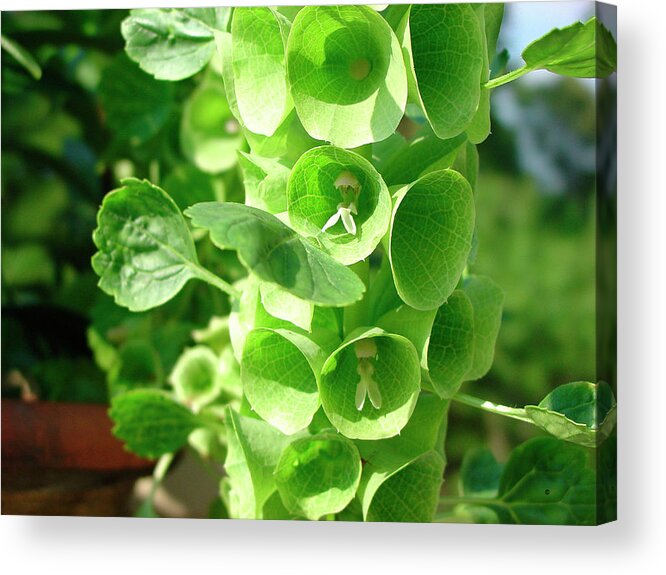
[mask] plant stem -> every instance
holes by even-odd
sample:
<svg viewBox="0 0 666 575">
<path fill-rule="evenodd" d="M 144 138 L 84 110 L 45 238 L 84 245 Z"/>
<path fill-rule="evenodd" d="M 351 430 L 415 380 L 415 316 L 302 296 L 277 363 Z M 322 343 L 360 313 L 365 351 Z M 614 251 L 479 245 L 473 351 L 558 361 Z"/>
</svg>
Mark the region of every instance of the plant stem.
<svg viewBox="0 0 666 575">
<path fill-rule="evenodd" d="M 222 291 L 235 298 L 240 299 L 242 293 L 228 283 L 206 269 L 200 266 L 196 266 L 194 269 L 196 276 L 200 279 L 216 287 Z"/>
<path fill-rule="evenodd" d="M 466 405 L 492 413 L 532 424 L 535 424 L 527 415 L 524 409 L 520 408 L 514 408 L 490 402 L 490 401 L 478 398 L 459 392 L 452 399 Z"/>
<path fill-rule="evenodd" d="M 531 70 L 526 65 L 503 75 L 493 79 L 485 83 L 483 87 L 486 89 L 493 89 L 500 86 L 510 82 L 522 76 Z"/>
</svg>

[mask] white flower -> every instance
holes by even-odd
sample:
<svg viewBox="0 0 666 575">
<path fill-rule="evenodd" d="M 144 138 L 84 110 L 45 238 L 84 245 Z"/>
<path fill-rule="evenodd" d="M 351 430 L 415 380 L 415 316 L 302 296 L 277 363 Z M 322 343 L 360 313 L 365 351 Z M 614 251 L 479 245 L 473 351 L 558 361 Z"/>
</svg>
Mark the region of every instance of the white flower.
<svg viewBox="0 0 666 575">
<path fill-rule="evenodd" d="M 355 403 L 357 410 L 361 411 L 364 407 L 366 396 L 369 397 L 371 403 L 375 409 L 380 409 L 382 404 L 382 399 L 377 382 L 373 379 L 374 369 L 374 361 L 377 357 L 377 348 L 373 339 L 365 339 L 356 343 L 354 347 L 358 362 L 357 372 L 360 377 L 356 390 Z"/>
<path fill-rule="evenodd" d="M 335 187 L 340 191 L 343 201 L 337 205 L 337 210 L 327 221 L 322 228 L 321 232 L 324 232 L 333 226 L 341 219 L 347 234 L 356 235 L 357 228 L 353 216 L 358 215 L 357 204 L 356 204 L 360 190 L 360 185 L 357 178 L 350 171 L 343 171 L 334 182 Z"/>
</svg>

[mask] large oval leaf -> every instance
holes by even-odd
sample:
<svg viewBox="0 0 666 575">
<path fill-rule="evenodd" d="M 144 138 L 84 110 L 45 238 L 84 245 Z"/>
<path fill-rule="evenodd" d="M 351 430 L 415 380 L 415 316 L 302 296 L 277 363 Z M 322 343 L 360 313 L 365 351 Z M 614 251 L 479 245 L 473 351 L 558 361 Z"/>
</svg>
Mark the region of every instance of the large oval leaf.
<svg viewBox="0 0 666 575">
<path fill-rule="evenodd" d="M 365 287 L 356 274 L 305 240 L 274 216 L 261 210 L 240 204 L 207 202 L 190 207 L 186 212 L 195 226 L 208 229 L 213 242 L 222 249 L 236 249 L 243 265 L 260 279 L 277 284 L 287 291 L 298 297 L 321 305 L 342 306 L 355 302 L 362 297 Z"/>
<path fill-rule="evenodd" d="M 351 337 L 328 358 L 323 366 L 320 381 L 320 396 L 323 408 L 330 421 L 343 435 L 355 439 L 381 439 L 395 436 L 408 422 L 417 400 L 420 388 L 420 368 L 418 355 L 412 343 L 404 337 L 384 332 L 376 327 Z M 380 397 L 373 396 L 372 382 L 366 383 L 368 377 L 374 381 Z"/>
<path fill-rule="evenodd" d="M 264 7 L 239 7 L 234 10 L 231 27 L 232 41 L 232 61 L 235 95 L 240 115 L 245 126 L 254 133 L 272 136 L 291 105 L 286 79 L 285 45 L 289 32 L 290 22 L 276 10 Z"/>
<path fill-rule="evenodd" d="M 403 301 L 416 309 L 425 310 L 438 308 L 454 290 L 465 266 L 471 248 L 475 217 L 473 196 L 470 186 L 463 176 L 453 170 L 443 170 L 428 174 L 397 193 L 391 226 L 389 244 L 389 254 L 396 288 Z"/>
<path fill-rule="evenodd" d="M 245 395 L 257 414 L 284 433 L 290 435 L 307 427 L 310 423 L 319 406 L 319 397 L 317 385 L 317 378 L 325 357 L 323 353 L 317 345 L 304 336 L 290 331 L 259 328 L 250 332 L 246 338 L 241 365 L 241 376 Z"/>
<path fill-rule="evenodd" d="M 327 252 L 344 264 L 349 265 L 366 258 L 375 248 L 385 234 L 390 220 L 390 195 L 382 178 L 367 160 L 355 153 L 330 146 L 323 146 L 308 151 L 301 157 L 292 170 L 287 189 L 289 221 L 296 231 L 306 236 L 315 237 Z M 350 201 L 353 205 L 355 213 L 347 215 L 353 220 L 354 228 L 352 234 L 340 218 L 331 227 L 326 227 L 328 222 L 339 214 L 341 205 L 351 206 Z"/>
<path fill-rule="evenodd" d="M 432 384 L 438 395 L 443 398 L 451 398 L 458 390 L 471 367 L 474 356 L 474 311 L 468 296 L 461 290 L 455 290 L 444 304 L 437 311 L 430 336 L 427 354 L 427 364 Z"/>
<path fill-rule="evenodd" d="M 316 521 L 325 515 L 340 512 L 354 498 L 361 476 L 361 460 L 357 449 L 351 441 L 333 433 L 323 432 L 317 435 L 296 440 L 285 448 L 275 470 L 275 477 L 279 493 L 286 507 L 294 513 Z"/>
<path fill-rule="evenodd" d="M 161 305 L 176 295 L 188 280 L 197 276 L 198 263 L 193 241 L 186 222 L 176 204 L 164 191 L 148 182 L 131 178 L 121 181 L 124 186 L 106 195 L 97 217 L 98 226 L 93 234 L 93 240 L 99 251 L 92 258 L 93 270 L 100 276 L 99 285 L 103 291 L 113 296 L 117 303 L 134 311 L 141 311 Z"/>
<path fill-rule="evenodd" d="M 441 138 L 452 138 L 465 130 L 474 116 L 479 105 L 481 77 L 483 61 L 484 39 L 481 34 L 477 17 L 470 4 L 418 4 L 411 7 L 408 26 L 409 36 L 407 51 L 411 53 L 416 92 L 434 132 Z"/>
<path fill-rule="evenodd" d="M 472 275 L 464 279 L 463 289 L 470 300 L 474 311 L 474 357 L 470 368 L 465 377 L 467 381 L 479 379 L 489 371 L 493 362 L 496 341 L 501 323 L 504 294 L 500 287 L 488 277 Z"/>
<path fill-rule="evenodd" d="M 287 62 L 288 76 L 296 109 L 305 129 L 315 138 L 328 141 L 339 147 L 351 148 L 385 139 L 394 132 L 403 114 L 407 97 L 407 79 L 399 43 L 390 27 L 375 11 L 366 6 L 309 6 L 302 9 L 295 18 L 287 45 Z"/>
</svg>

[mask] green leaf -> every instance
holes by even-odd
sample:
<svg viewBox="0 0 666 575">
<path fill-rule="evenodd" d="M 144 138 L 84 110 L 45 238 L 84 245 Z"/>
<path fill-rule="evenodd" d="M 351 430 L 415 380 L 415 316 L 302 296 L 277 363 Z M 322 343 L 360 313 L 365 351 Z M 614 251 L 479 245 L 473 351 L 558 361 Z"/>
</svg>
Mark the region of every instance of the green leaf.
<svg viewBox="0 0 666 575">
<path fill-rule="evenodd" d="M 225 190 L 223 182 L 203 172 L 189 163 L 184 163 L 178 165 L 171 170 L 163 182 L 163 188 L 175 202 L 182 211 L 191 205 L 201 202 L 219 200 L 223 199 Z"/>
<path fill-rule="evenodd" d="M 123 187 L 113 191 L 106 195 L 97 217 L 97 227 L 93 234 L 93 240 L 99 251 L 92 258 L 93 270 L 100 276 L 99 287 L 114 298 L 116 303 L 137 312 L 161 305 L 175 296 L 189 279 L 197 276 L 198 262 L 193 241 L 185 221 L 177 206 L 165 192 L 147 181 L 130 178 L 122 181 Z"/>
<path fill-rule="evenodd" d="M 503 3 L 487 3 L 473 5 L 477 15 L 483 40 L 483 62 L 481 80 L 482 85 L 490 79 L 490 63 L 495 55 L 497 42 L 503 17 L 504 7 Z M 467 128 L 466 133 L 471 143 L 478 144 L 484 141 L 490 133 L 491 128 L 490 109 L 490 90 L 482 88 L 478 108 L 470 124 Z"/>
<path fill-rule="evenodd" d="M 171 372 L 169 379 L 173 386 L 177 397 L 181 402 L 192 406 L 195 411 L 214 400 L 219 393 L 221 388 L 218 376 L 218 358 L 212 350 L 204 345 L 185 349 Z"/>
<path fill-rule="evenodd" d="M 226 30 L 231 8 L 156 9 L 132 9 L 129 16 L 122 22 L 121 31 L 126 43 L 125 49 L 130 58 L 139 64 L 143 70 L 153 75 L 156 79 L 176 81 L 189 77 L 201 70 L 209 61 L 215 49 L 214 38 L 214 30 Z"/>
<path fill-rule="evenodd" d="M 364 518 L 369 521 L 411 521 L 430 522 L 436 509 L 445 466 L 444 447 L 449 402 L 428 393 L 421 393 L 410 421 L 397 437 L 376 441 L 357 441 L 358 446 L 365 463 L 359 493 Z"/>
<path fill-rule="evenodd" d="M 389 248 L 390 260 L 396 288 L 403 301 L 412 307 L 422 310 L 435 309 L 445 302 L 456 286 L 467 261 L 471 246 L 475 217 L 473 196 L 469 183 L 459 174 L 451 170 L 443 170 L 428 174 L 397 192 L 390 231 Z"/>
<path fill-rule="evenodd" d="M 616 42 L 610 33 L 597 18 L 593 17 L 585 23 L 577 22 L 565 28 L 552 30 L 546 35 L 530 44 L 521 54 L 529 70 L 544 69 L 560 75 L 588 78 L 605 78 L 614 72 L 616 68 Z"/>
<path fill-rule="evenodd" d="M 438 395 L 443 398 L 450 398 L 457 392 L 470 369 L 475 355 L 474 342 L 474 310 L 470 301 L 463 290 L 455 290 L 444 304 L 437 311 L 430 335 L 427 354 L 427 365 L 432 384 Z"/>
<path fill-rule="evenodd" d="M 225 464 L 225 469 L 228 476 L 228 498 L 230 515 L 235 518 L 248 519 L 259 519 L 263 517 L 263 507 L 276 489 L 274 470 L 284 448 L 292 439 L 284 435 L 272 426 L 261 420 L 242 416 L 228 408 L 226 420 L 228 445 L 228 452 Z"/>
<path fill-rule="evenodd" d="M 487 277 L 471 275 L 466 278 L 463 283 L 463 290 L 471 302 L 474 312 L 474 358 L 470 369 L 465 376 L 466 381 L 480 379 L 490 370 L 494 357 L 495 345 L 501 322 L 504 297 L 503 291 L 494 281 Z"/>
<path fill-rule="evenodd" d="M 215 83 L 205 82 L 194 91 L 184 105 L 180 131 L 181 145 L 184 155 L 188 158 L 201 170 L 208 173 L 215 174 L 225 171 L 237 163 L 237 152 L 244 142 L 240 127 L 231 112 L 223 88 Z"/>
<path fill-rule="evenodd" d="M 405 148 L 400 148 L 385 163 L 385 167 L 380 171 L 388 186 L 409 184 L 430 172 L 451 167 L 459 148 L 465 143 L 466 139 L 464 134 L 445 140 L 441 139 L 433 134 L 427 134 L 414 140 Z"/>
<path fill-rule="evenodd" d="M 538 406 L 530 405 L 525 407 L 526 414 L 541 428 L 558 438 L 588 447 L 595 447 L 604 441 L 614 429 L 616 421 L 616 406 L 615 399 L 609 385 L 604 382 L 594 383 L 579 381 L 559 386 L 545 397 Z"/>
<path fill-rule="evenodd" d="M 272 136 L 291 107 L 286 78 L 285 45 L 290 30 L 290 22 L 274 9 L 261 7 L 240 7 L 234 10 L 231 27 L 232 39 L 232 65 L 234 76 L 234 88 L 239 112 L 245 126 L 254 133 Z"/>
<path fill-rule="evenodd" d="M 245 342 L 241 364 L 241 376 L 245 395 L 255 412 L 269 423 L 284 433 L 290 435 L 307 427 L 310 423 L 319 406 L 317 379 L 325 358 L 324 354 L 316 344 L 304 336 L 287 330 L 274 330 L 266 328 L 258 328 L 249 333 Z"/>
<path fill-rule="evenodd" d="M 243 181 L 245 189 L 245 204 L 275 214 L 287 211 L 287 184 L 291 170 L 280 160 L 239 152 L 238 161 L 243 173 Z"/>
<path fill-rule="evenodd" d="M 245 135 L 253 154 L 265 157 L 277 158 L 291 166 L 299 159 L 301 155 L 311 148 L 322 144 L 323 142 L 313 139 L 304 129 L 295 110 L 292 109 L 271 137 L 262 136 L 245 129 Z"/>
<path fill-rule="evenodd" d="M 445 465 L 442 456 L 434 451 L 429 451 L 399 469 L 393 471 L 386 477 L 381 477 L 378 473 L 369 481 L 366 492 L 374 490 L 370 505 L 365 513 L 365 521 L 398 522 L 414 522 L 423 523 L 432 521 L 438 502 L 440 488 Z M 380 486 L 374 484 L 381 480 Z"/>
<path fill-rule="evenodd" d="M 498 499 L 500 506 L 492 506 L 500 515 L 502 522 L 528 524 L 563 524 L 592 525 L 595 520 L 595 511 L 596 485 L 594 472 L 586 466 L 587 454 L 582 448 L 548 437 L 530 439 L 513 451 L 502 475 Z"/>
<path fill-rule="evenodd" d="M 436 310 L 420 311 L 403 304 L 399 307 L 386 313 L 376 320 L 375 325 L 387 332 L 403 336 L 412 342 L 420 358 L 422 356 L 434 322 Z"/>
<path fill-rule="evenodd" d="M 368 161 L 356 153 L 330 146 L 323 146 L 308 151 L 301 157 L 292 170 L 287 189 L 289 220 L 294 229 L 304 236 L 314 238 L 326 251 L 343 264 L 349 265 L 364 259 L 371 254 L 389 227 L 391 202 L 389 192 L 381 177 Z M 351 216 L 354 225 L 352 234 L 341 218 L 331 227 L 326 227 L 339 211 L 340 206 L 353 207 Z"/>
<path fill-rule="evenodd" d="M 99 87 L 99 96 L 108 126 L 124 140 L 134 144 L 141 144 L 156 134 L 164 125 L 171 113 L 174 105 L 173 87 L 171 83 L 158 81 L 147 75 L 123 53 L 119 53 L 115 59 L 104 69 Z"/>
<path fill-rule="evenodd" d="M 376 327 L 350 336 L 326 361 L 322 369 L 319 388 L 322 405 L 331 423 L 345 436 L 355 439 L 380 439 L 395 436 L 407 424 L 416 403 L 420 387 L 420 369 L 418 355 L 412 343 L 404 337 L 384 332 Z M 379 391 L 380 401 L 373 399 L 373 381 Z M 359 410 L 360 399 L 366 399 L 365 394 L 361 394 L 365 385 L 369 385 L 367 392 L 368 396 Z"/>
<path fill-rule="evenodd" d="M 274 317 L 290 322 L 306 331 L 311 331 L 311 327 L 314 311 L 314 305 L 293 295 L 274 284 L 264 282 L 260 284 L 260 292 L 262 305 L 267 312 Z"/>
<path fill-rule="evenodd" d="M 4 35 L 0 35 L 0 43 L 3 49 L 13 57 L 35 80 L 39 80 L 43 74 L 40 66 L 30 53 L 18 43 Z"/>
<path fill-rule="evenodd" d="M 463 132 L 470 123 L 478 108 L 480 95 L 480 81 L 483 65 L 484 39 L 481 34 L 477 17 L 471 4 L 453 4 L 449 5 L 413 5 L 408 15 L 408 26 L 403 43 L 408 61 L 413 72 L 413 97 L 419 101 L 436 135 L 441 138 L 450 138 Z"/>
<path fill-rule="evenodd" d="M 163 392 L 152 390 L 135 390 L 115 397 L 111 403 L 110 416 L 115 424 L 113 431 L 114 435 L 125 442 L 128 449 L 142 457 L 155 458 L 178 450 L 185 444 L 190 433 L 201 425 L 196 416 L 189 410 L 176 402 Z"/>
<path fill-rule="evenodd" d="M 407 97 L 407 83 L 405 68 L 397 38 L 384 19 L 368 6 L 307 6 L 299 11 L 293 23 L 287 46 L 287 71 L 295 106 L 304 127 L 311 136 L 343 148 L 352 148 L 383 140 L 394 132 L 403 115 Z"/>
<path fill-rule="evenodd" d="M 314 436 L 298 439 L 286 447 L 275 470 L 275 476 L 279 492 L 284 504 L 291 512 L 311 520 L 317 520 L 326 515 L 342 511 L 354 497 L 361 477 L 361 460 L 357 449 L 352 442 L 345 438 L 330 432 L 325 432 Z"/>
<path fill-rule="evenodd" d="M 252 207 L 233 203 L 200 203 L 185 211 L 195 226 L 208 229 L 213 243 L 222 249 L 236 249 L 240 260 L 247 269 L 263 281 L 275 283 L 293 295 L 320 305 L 343 306 L 360 299 L 365 288 L 363 284 L 354 273 L 303 239 L 294 231 L 272 215 Z"/>
<path fill-rule="evenodd" d="M 497 462 L 491 451 L 485 447 L 472 450 L 468 450 L 465 454 L 461 467 L 459 485 L 459 490 L 462 497 L 469 498 L 493 498 L 497 496 L 499 491 L 500 481 L 504 467 L 504 465 Z"/>
</svg>

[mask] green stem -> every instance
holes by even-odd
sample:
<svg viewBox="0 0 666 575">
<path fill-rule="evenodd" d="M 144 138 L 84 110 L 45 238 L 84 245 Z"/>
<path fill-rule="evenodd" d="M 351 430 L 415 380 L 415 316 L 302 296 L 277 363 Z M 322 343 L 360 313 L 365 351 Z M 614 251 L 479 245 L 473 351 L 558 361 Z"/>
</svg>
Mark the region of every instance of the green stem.
<svg viewBox="0 0 666 575">
<path fill-rule="evenodd" d="M 153 481 L 148 499 L 152 501 L 158 488 L 162 483 L 170 466 L 174 459 L 175 453 L 168 453 L 162 456 L 161 456 L 156 465 L 153 472 Z"/>
<path fill-rule="evenodd" d="M 535 424 L 527 415 L 524 409 L 520 408 L 512 408 L 504 405 L 496 404 L 486 400 L 478 398 L 459 392 L 452 399 L 466 405 L 492 413 L 532 424 Z"/>
<path fill-rule="evenodd" d="M 522 66 L 522 67 L 507 73 L 503 75 L 493 79 L 485 83 L 483 87 L 486 89 L 493 89 L 500 86 L 510 82 L 522 76 L 532 70 L 526 66 Z"/>
<path fill-rule="evenodd" d="M 241 298 L 241 292 L 228 283 L 206 269 L 200 266 L 195 266 L 194 270 L 196 277 L 216 287 L 222 291 L 237 299 Z"/>
</svg>

